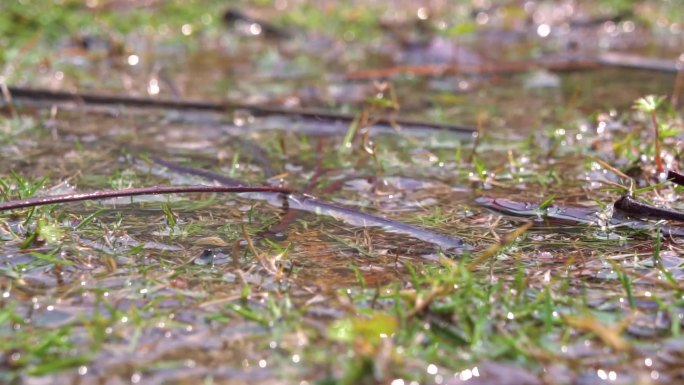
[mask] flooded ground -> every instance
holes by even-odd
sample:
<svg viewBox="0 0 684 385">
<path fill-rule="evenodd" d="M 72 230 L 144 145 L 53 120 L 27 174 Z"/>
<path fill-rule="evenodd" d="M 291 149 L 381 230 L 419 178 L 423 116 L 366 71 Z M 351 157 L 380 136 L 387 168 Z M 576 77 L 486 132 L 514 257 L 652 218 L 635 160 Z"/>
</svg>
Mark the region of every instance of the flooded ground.
<svg viewBox="0 0 684 385">
<path fill-rule="evenodd" d="M 61 11 L 47 3 L 4 5 L 0 132 L 0 203 L 29 197 L 148 186 L 223 185 L 283 186 L 295 191 L 289 195 L 199 193 L 118 198 L 0 211 L 0 383 L 73 384 L 654 384 L 684 381 L 682 222 L 645 218 L 612 207 L 626 193 L 657 207 L 680 208 L 681 186 L 665 181 L 667 170 L 679 170 L 684 144 L 676 60 L 684 52 L 683 11 L 674 2 L 505 2 L 344 2 L 264 1 L 241 2 L 227 12 L 224 2 L 141 2 L 125 1 L 66 3 Z M 11 95 L 25 88 L 125 97 L 117 102 L 97 103 Z M 128 97 L 241 105 L 224 111 L 142 106 Z M 608 52 L 626 58 L 662 59 L 667 68 L 606 65 Z M 458 126 L 460 131 L 390 123 L 397 117 Z M 298 114 L 311 108 L 345 114 L 352 120 Z M 658 126 L 664 170 L 658 170 L 652 118 Z M 249 106 L 283 108 L 263 115 Z M 646 95 L 665 95 L 661 102 Z"/>
</svg>

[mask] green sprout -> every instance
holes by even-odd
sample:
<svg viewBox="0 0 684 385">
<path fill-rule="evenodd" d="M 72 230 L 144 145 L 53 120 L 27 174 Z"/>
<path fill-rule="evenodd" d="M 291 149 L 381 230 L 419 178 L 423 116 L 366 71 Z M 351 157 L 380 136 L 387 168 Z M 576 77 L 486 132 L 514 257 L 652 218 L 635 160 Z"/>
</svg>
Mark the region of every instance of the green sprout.
<svg viewBox="0 0 684 385">
<path fill-rule="evenodd" d="M 648 114 L 650 115 L 655 136 L 655 153 L 656 169 L 658 174 L 663 173 L 664 168 L 661 156 L 660 147 L 659 129 L 656 114 L 656 112 L 663 101 L 666 98 L 662 96 L 648 95 L 635 101 L 633 108 Z"/>
</svg>

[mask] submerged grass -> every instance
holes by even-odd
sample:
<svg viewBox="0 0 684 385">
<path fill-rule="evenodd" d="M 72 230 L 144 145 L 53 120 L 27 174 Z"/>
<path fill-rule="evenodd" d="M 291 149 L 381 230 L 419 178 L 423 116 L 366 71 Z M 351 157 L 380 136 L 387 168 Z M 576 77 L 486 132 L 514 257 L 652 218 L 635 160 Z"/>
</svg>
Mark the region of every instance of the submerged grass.
<svg viewBox="0 0 684 385">
<path fill-rule="evenodd" d="M 651 116 L 625 108 L 608 111 L 604 105 L 624 105 L 599 95 L 643 93 L 642 85 L 627 83 L 625 73 L 600 72 L 562 75 L 557 86 L 534 90 L 526 77 L 507 79 L 474 78 L 396 79 L 396 84 L 376 84 L 349 103 L 340 98 L 360 91 L 321 76 L 312 84 L 297 75 L 320 67 L 340 71 L 405 59 L 426 36 L 458 36 L 468 44 L 480 21 L 524 11 L 510 4 L 498 10 L 458 7 L 448 8 L 463 27 L 409 5 L 397 5 L 396 25 L 379 23 L 374 7 L 360 8 L 357 3 L 295 4 L 274 16 L 264 2 L 244 2 L 248 11 L 295 30 L 294 44 L 241 34 L 240 26 L 219 29 L 224 2 L 152 2 L 152 9 L 130 8 L 127 2 L 65 2 L 61 8 L 46 1 L 0 4 L 0 62 L 5 65 L 2 82 L 15 83 L 36 75 L 36 84 L 147 92 L 153 98 L 161 81 L 161 50 L 187 50 L 200 71 L 170 72 L 172 80 L 196 91 L 205 83 L 231 82 L 230 99 L 240 99 L 254 91 L 253 82 L 264 87 L 255 97 L 268 103 L 328 105 L 351 112 L 368 105 L 383 113 L 405 112 L 415 116 L 481 122 L 477 138 L 402 130 L 381 134 L 366 130 L 360 117 L 357 126 L 331 127 L 319 122 L 315 131 L 298 130 L 298 119 L 269 120 L 188 112 L 61 106 L 46 114 L 29 105 L 1 109 L 0 132 L 0 202 L 76 191 L 207 182 L 166 170 L 150 159 L 161 158 L 260 184 L 292 186 L 336 203 L 466 239 L 474 251 L 456 257 L 410 237 L 306 214 L 282 222 L 283 210 L 245 198 L 202 194 L 188 198 L 88 203 L 0 212 L 0 382 L 139 383 L 455 384 L 475 379 L 485 383 L 595 384 L 613 382 L 642 384 L 680 382 L 681 328 L 684 310 L 680 243 L 659 230 L 606 229 L 599 226 L 541 224 L 544 210 L 554 206 L 597 207 L 597 215 L 609 216 L 612 202 L 626 190 L 657 205 L 675 205 L 682 188 L 655 182 L 660 153 L 665 167 L 679 166 L 681 113 L 665 104 L 657 110 L 658 133 L 653 137 Z M 534 224 L 495 214 L 477 205 L 476 196 L 509 197 L 538 204 Z M 104 41 L 116 58 L 104 59 L 66 51 L 86 36 L 92 44 Z M 643 13 L 676 23 L 664 4 L 644 4 Z M 668 79 L 653 77 L 648 93 L 669 94 Z M 620 81 L 601 90 L 582 86 L 612 74 Z M 207 69 L 217 57 L 233 64 L 213 72 Z M 632 2 L 610 2 L 611 10 L 631 9 Z M 145 52 L 138 36 L 160 42 Z M 257 78 L 272 71 L 279 84 Z M 275 223 L 280 224 L 278 236 L 266 236 Z M 97 75 L 99 66 L 110 69 L 107 77 Z M 412 15 L 434 22 L 429 29 Z M 41 62 L 58 51 L 55 62 Z"/>
<path fill-rule="evenodd" d="M 243 372 L 250 368 L 285 381 L 317 381 L 330 384 L 383 383 L 397 380 L 439 383 L 449 378 L 493 377 L 492 361 L 521 369 L 552 381 L 542 369 L 554 368 L 554 374 L 574 378 L 592 373 L 600 381 L 596 367 L 630 381 L 651 373 L 654 366 L 633 366 L 635 362 L 654 361 L 664 379 L 671 367 L 655 359 L 652 346 L 681 336 L 679 286 L 671 270 L 679 266 L 663 263 L 661 238 L 633 244 L 640 250 L 653 250 L 652 256 L 612 259 L 624 249 L 624 240 L 591 238 L 591 229 L 574 234 L 552 227 L 542 232 L 501 219 L 439 188 L 430 190 L 464 204 L 436 205 L 425 202 L 434 211 L 420 220 L 426 227 L 446 227 L 473 241 L 477 249 L 472 259 L 451 260 L 440 254 L 430 262 L 418 262 L 426 250 L 402 239 L 397 243 L 382 233 L 341 231 L 327 221 L 305 217 L 293 225 L 286 244 L 254 238 L 277 219 L 277 210 L 236 198 L 228 201 L 214 197 L 167 202 L 127 203 L 105 208 L 52 207 L 2 214 L 4 266 L 1 271 L 3 333 L 8 337 L 2 348 L 6 381 L 24 376 L 148 378 L 200 366 L 208 372 L 200 378 L 225 378 L 210 356 L 194 355 L 195 349 L 212 351 Z M 3 200 L 41 195 L 50 181 L 11 174 L 2 178 Z M 487 169 L 497 165 L 488 159 L 489 166 L 472 164 L 477 188 L 497 180 Z M 120 185 L 120 173 L 111 178 L 87 179 L 89 187 Z M 349 188 L 344 195 L 383 203 L 381 196 Z M 404 178 L 401 193 L 407 203 L 421 198 L 408 187 L 416 180 Z M 405 149 L 388 138 L 378 140 L 389 156 Z M 563 194 L 537 194 L 540 201 L 562 205 Z M 127 178 L 132 181 L 147 180 L 146 171 L 129 170 Z M 237 333 L 249 349 L 234 348 L 231 333 Z M 466 184 L 472 179 L 468 171 L 449 177 Z M 214 335 L 217 344 L 197 341 L 192 336 Z M 654 314 L 669 314 L 670 323 L 648 319 Z M 287 147 L 313 150 L 306 142 L 292 142 Z M 531 186 L 548 185 L 538 179 L 522 179 Z M 516 173 L 535 161 L 515 162 Z M 113 361 L 98 362 L 94 357 L 114 356 Z M 203 261 L 208 246 L 212 262 Z M 654 271 L 668 284 L 658 284 Z M 234 169 L 229 156 L 225 170 Z M 513 234 L 497 238 L 496 232 Z M 176 345 L 191 348 L 184 353 Z M 505 189 L 506 179 L 496 188 Z"/>
</svg>

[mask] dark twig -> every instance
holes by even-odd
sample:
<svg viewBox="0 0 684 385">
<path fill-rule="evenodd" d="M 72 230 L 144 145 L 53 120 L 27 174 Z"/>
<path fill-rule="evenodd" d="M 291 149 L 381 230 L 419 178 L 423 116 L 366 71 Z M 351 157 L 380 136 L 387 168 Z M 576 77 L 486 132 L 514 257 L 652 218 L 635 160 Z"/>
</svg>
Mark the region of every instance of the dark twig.
<svg viewBox="0 0 684 385">
<path fill-rule="evenodd" d="M 39 197 L 21 200 L 11 201 L 0 203 L 0 211 L 54 204 L 82 201 L 134 196 L 182 193 L 245 193 L 264 192 L 284 194 L 289 194 L 290 190 L 284 188 L 267 186 L 257 186 L 253 187 L 243 186 L 209 186 L 197 185 L 195 186 L 159 186 L 113 190 L 104 190 L 91 192 Z"/>
<path fill-rule="evenodd" d="M 287 108 L 260 106 L 235 103 L 217 103 L 188 100 L 177 100 L 109 95 L 90 93 L 76 93 L 18 87 L 7 87 L 14 100 L 21 99 L 40 100 L 52 103 L 80 103 L 100 105 L 120 105 L 135 108 L 149 108 L 187 110 L 196 110 L 222 112 L 229 110 L 245 110 L 256 116 L 268 116 L 279 115 L 294 116 L 323 123 L 340 122 L 351 123 L 356 117 L 355 115 L 336 113 L 324 110 Z M 394 129 L 398 126 L 407 129 L 422 129 L 441 130 L 471 134 L 475 129 L 471 127 L 458 125 L 402 119 L 386 118 L 379 118 L 374 124 L 382 127 Z"/>
<path fill-rule="evenodd" d="M 625 195 L 616 201 L 614 204 L 615 209 L 619 210 L 631 216 L 639 218 L 648 218 L 669 220 L 680 221 L 684 222 L 684 213 L 669 209 L 661 208 L 653 206 L 640 202 L 629 196 Z"/>
<path fill-rule="evenodd" d="M 480 205 L 493 211 L 506 215 L 521 217 L 533 218 L 537 221 L 549 222 L 562 224 L 589 225 L 600 225 L 601 221 L 597 215 L 598 211 L 590 208 L 578 207 L 557 206 L 553 205 L 542 210 L 538 204 L 527 202 L 517 202 L 508 199 L 481 197 L 475 201 Z M 676 217 L 684 217 L 681 213 L 649 206 L 635 201 L 631 198 L 625 196 L 614 203 L 616 210 L 609 222 L 604 224 L 612 228 L 625 227 L 636 230 L 649 230 L 653 228 L 653 223 L 638 218 L 648 216 L 654 219 L 662 219 L 681 220 Z M 663 225 L 660 230 L 665 234 L 680 236 L 684 235 L 684 227 L 673 225 Z M 660 210 L 666 211 L 667 215 L 663 215 L 662 211 L 658 212 Z M 644 211 L 651 215 L 644 215 Z"/>
<path fill-rule="evenodd" d="M 668 180 L 678 185 L 684 186 L 684 174 L 671 170 L 668 171 L 667 180 Z"/>
<path fill-rule="evenodd" d="M 536 69 L 542 69 L 560 72 L 571 71 L 590 70 L 602 67 L 613 67 L 671 73 L 678 73 L 677 63 L 672 60 L 631 55 L 615 52 L 607 52 L 594 57 L 562 59 L 544 59 L 529 61 L 486 63 L 474 65 L 402 65 L 388 68 L 359 70 L 350 72 L 344 75 L 345 80 L 357 80 L 382 79 L 404 74 L 409 74 L 415 76 L 422 76 L 471 75 L 507 75 L 526 72 Z"/>
<path fill-rule="evenodd" d="M 407 75 L 431 77 L 437 76 L 456 75 L 508 75 L 525 72 L 535 69 L 544 69 L 552 71 L 573 71 L 590 69 L 594 69 L 600 66 L 595 60 L 585 60 L 581 61 L 570 60 L 566 61 L 527 61 L 496 63 L 485 63 L 474 65 L 403 65 L 386 68 L 358 70 L 347 73 L 343 76 L 347 80 L 355 80 L 384 79 L 399 75 Z"/>
<path fill-rule="evenodd" d="M 175 100 L 127 96 L 99 94 L 93 93 L 74 93 L 62 91 L 56 91 L 45 89 L 38 89 L 8 86 L 8 90 L 14 99 L 25 99 L 46 101 L 51 103 L 66 102 L 106 105 L 120 105 L 129 107 L 171 109 L 188 110 L 198 110 L 222 112 L 227 108 L 223 105 L 218 103 L 186 100 Z"/>
<path fill-rule="evenodd" d="M 614 203 L 614 207 L 631 216 L 638 217 L 645 217 L 657 219 L 661 219 L 679 221 L 684 221 L 684 213 L 669 209 L 656 207 L 640 202 L 629 196 L 624 196 Z M 678 185 L 684 185 L 684 174 L 671 170 L 668 171 L 667 180 L 668 180 Z"/>
</svg>

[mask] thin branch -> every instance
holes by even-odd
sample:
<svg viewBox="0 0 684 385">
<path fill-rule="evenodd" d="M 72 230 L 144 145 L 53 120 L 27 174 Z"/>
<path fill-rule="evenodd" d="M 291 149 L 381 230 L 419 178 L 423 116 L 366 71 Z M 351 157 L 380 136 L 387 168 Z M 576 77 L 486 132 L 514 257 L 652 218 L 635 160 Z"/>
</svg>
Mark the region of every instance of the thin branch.
<svg viewBox="0 0 684 385">
<path fill-rule="evenodd" d="M 671 170 L 668 171 L 667 180 L 668 180 L 678 185 L 683 186 L 684 186 L 684 174 Z"/>
<path fill-rule="evenodd" d="M 351 208 L 340 206 L 319 200 L 312 196 L 299 193 L 295 194 L 286 190 L 286 195 L 280 198 L 289 208 L 332 217 L 353 226 L 366 227 L 380 227 L 386 231 L 404 234 L 436 245 L 446 250 L 458 252 L 469 249 L 468 245 L 459 237 L 439 233 L 394 220 L 367 213 Z M 156 158 L 152 160 L 163 165 L 171 170 L 182 174 L 199 176 L 222 183 L 233 183 L 234 181 L 229 178 L 203 170 L 197 170 L 189 167 L 177 166 L 167 161 L 159 162 Z M 271 196 L 257 199 L 264 199 L 272 203 Z"/>
<path fill-rule="evenodd" d="M 537 203 L 525 202 L 518 202 L 503 198 L 480 197 L 475 201 L 480 205 L 491 210 L 505 215 L 540 219 L 557 223 L 581 225 L 601 225 L 598 215 L 598 210 L 583 207 L 551 206 L 542 211 Z M 609 228 L 625 227 L 635 230 L 653 230 L 653 223 L 644 220 L 639 217 L 649 217 L 653 219 L 664 219 L 682 221 L 684 214 L 676 211 L 658 208 L 638 202 L 626 196 L 613 203 L 616 211 L 608 223 Z M 661 225 L 661 231 L 665 234 L 680 236 L 684 235 L 684 227 L 676 225 Z"/>
<path fill-rule="evenodd" d="M 559 72 L 589 70 L 605 67 L 612 67 L 670 73 L 678 73 L 678 67 L 676 61 L 666 59 L 645 57 L 614 52 L 607 52 L 594 57 L 586 57 L 578 59 L 569 58 L 560 60 L 551 58 L 537 60 L 489 63 L 485 63 L 473 65 L 401 65 L 387 68 L 350 71 L 343 76 L 347 80 L 361 80 L 390 78 L 399 75 L 405 75 L 409 74 L 415 76 L 431 77 L 451 75 L 508 75 L 526 72 L 536 69 L 542 69 Z"/>
<path fill-rule="evenodd" d="M 198 110 L 222 112 L 226 110 L 226 106 L 222 104 L 209 102 L 185 100 L 176 100 L 115 95 L 110 95 L 95 93 L 76 93 L 44 89 L 7 86 L 8 90 L 14 100 L 19 99 L 41 100 L 52 103 L 67 102 L 103 105 L 118 105 L 130 107 L 145 108 L 175 109 L 182 110 Z"/>
<path fill-rule="evenodd" d="M 614 204 L 615 209 L 619 210 L 626 214 L 639 218 L 647 217 L 647 218 L 671 220 L 684 222 L 684 213 L 669 209 L 656 207 L 640 202 L 629 196 L 625 195 L 618 199 Z"/>
<path fill-rule="evenodd" d="M 159 186 L 113 190 L 104 190 L 91 192 L 39 197 L 21 200 L 9 201 L 0 203 L 0 211 L 54 204 L 122 197 L 128 197 L 144 195 L 174 194 L 177 193 L 242 193 L 265 192 L 280 193 L 289 194 L 291 191 L 285 188 L 266 186 L 251 187 L 247 186 L 209 186 L 198 185 L 194 186 Z"/>
<path fill-rule="evenodd" d="M 379 69 L 359 70 L 346 73 L 343 77 L 347 80 L 385 79 L 400 75 L 408 75 L 430 77 L 452 75 L 507 75 L 525 72 L 535 69 L 544 69 L 554 71 L 572 71 L 594 69 L 600 66 L 595 60 L 582 61 L 568 60 L 563 61 L 527 61 L 496 63 L 486 63 L 474 65 L 403 65 Z"/>
<path fill-rule="evenodd" d="M 357 116 L 314 109 L 301 109 L 261 106 L 236 103 L 218 103 L 190 100 L 175 100 L 89 93 L 76 93 L 18 87 L 6 87 L 14 100 L 20 99 L 41 100 L 53 103 L 81 103 L 99 105 L 119 105 L 136 108 L 150 108 L 184 110 L 196 110 L 220 112 L 235 110 L 245 110 L 256 116 L 268 116 L 279 115 L 294 116 L 323 123 L 346 122 L 352 122 Z M 406 129 L 429 129 L 471 134 L 476 129 L 468 126 L 403 119 L 387 118 L 378 118 L 375 125 L 393 129 L 398 125 Z"/>
</svg>

